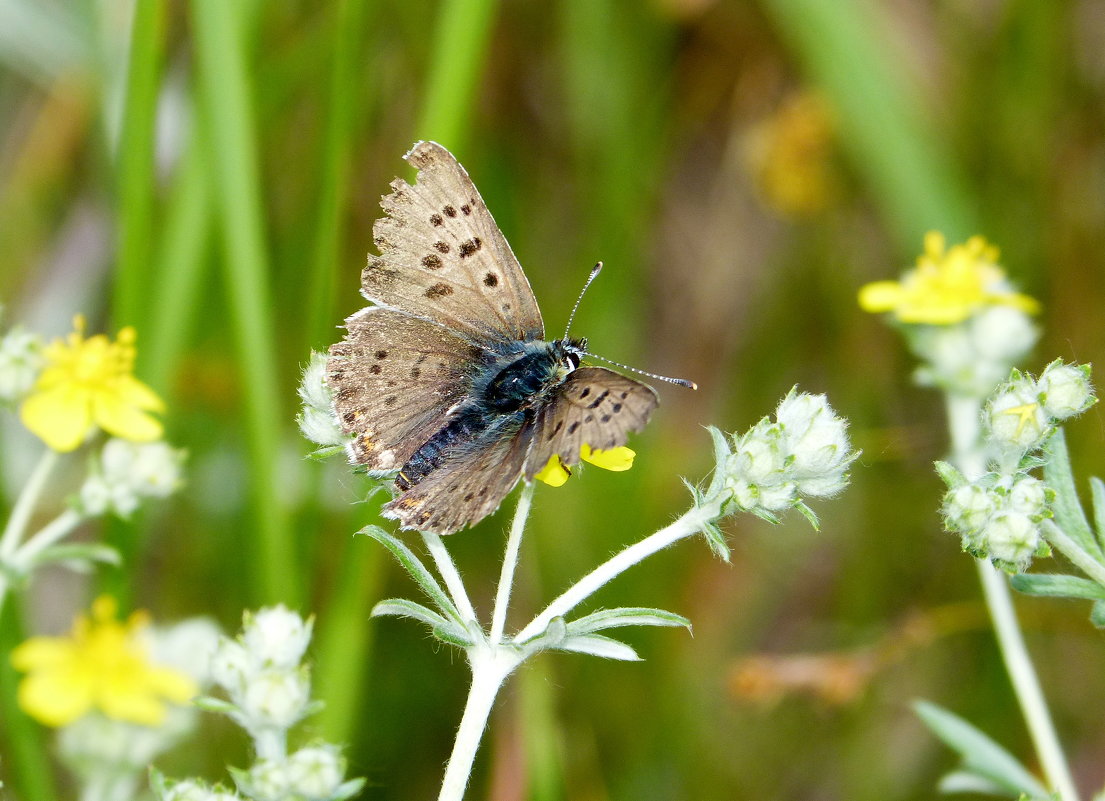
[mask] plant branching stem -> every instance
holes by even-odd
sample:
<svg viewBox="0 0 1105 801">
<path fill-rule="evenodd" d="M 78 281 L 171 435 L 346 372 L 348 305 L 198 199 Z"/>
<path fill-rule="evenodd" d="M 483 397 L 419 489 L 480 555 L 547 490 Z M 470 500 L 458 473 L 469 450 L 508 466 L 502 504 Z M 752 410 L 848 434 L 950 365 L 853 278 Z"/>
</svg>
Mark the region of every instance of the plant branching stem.
<svg viewBox="0 0 1105 801">
<path fill-rule="evenodd" d="M 1033 664 L 1026 648 L 1005 577 L 987 561 L 976 559 L 976 565 L 1004 663 L 1048 783 L 1058 793 L 1063 801 L 1080 801 L 1068 767 Z M 948 395 L 947 400 L 948 423 L 951 434 L 952 460 L 967 478 L 973 480 L 984 474 L 986 467 L 985 457 L 980 447 L 981 421 L 981 405 L 978 398 Z"/>
<path fill-rule="evenodd" d="M 530 482 L 523 484 L 514 518 L 510 530 L 504 553 L 504 558 L 493 611 L 489 640 L 492 646 L 498 645 L 502 640 L 523 533 L 529 514 L 536 485 Z"/>
<path fill-rule="evenodd" d="M 439 535 L 426 532 L 421 532 L 425 544 L 433 559 L 451 597 L 454 604 L 466 621 L 479 621 L 470 601 L 458 570 Z"/>
</svg>

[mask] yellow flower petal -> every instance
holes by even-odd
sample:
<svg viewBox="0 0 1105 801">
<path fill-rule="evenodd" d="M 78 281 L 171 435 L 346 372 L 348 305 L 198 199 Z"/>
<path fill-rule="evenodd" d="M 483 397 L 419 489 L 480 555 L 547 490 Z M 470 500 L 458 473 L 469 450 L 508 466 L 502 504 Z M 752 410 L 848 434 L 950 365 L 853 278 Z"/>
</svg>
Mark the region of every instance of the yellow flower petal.
<svg viewBox="0 0 1105 801">
<path fill-rule="evenodd" d="M 24 672 L 39 670 L 56 666 L 73 657 L 73 646 L 66 638 L 57 637 L 35 636 L 25 641 L 12 650 L 10 657 L 11 663 L 15 669 Z"/>
<path fill-rule="evenodd" d="M 93 419 L 102 429 L 115 436 L 135 442 L 149 442 L 159 439 L 163 433 L 163 428 L 160 422 L 137 407 L 128 403 L 116 394 L 98 393 L 93 399 Z"/>
<path fill-rule="evenodd" d="M 159 412 L 165 412 L 165 405 L 163 401 L 149 386 L 130 375 L 123 375 L 117 380 L 115 389 L 122 401 L 148 411 Z"/>
<path fill-rule="evenodd" d="M 30 675 L 20 683 L 17 693 L 18 704 L 27 714 L 46 725 L 57 727 L 66 725 L 88 713 L 93 708 L 93 697 L 91 685 L 77 680 L 71 675 L 50 672 Z"/>
<path fill-rule="evenodd" d="M 20 415 L 23 424 L 55 451 L 68 452 L 75 450 L 84 442 L 91 425 L 91 406 L 82 394 L 69 385 L 61 384 L 50 390 L 37 392 L 28 397 L 21 406 Z"/>
<path fill-rule="evenodd" d="M 167 712 L 165 704 L 149 693 L 147 688 L 116 687 L 110 692 L 101 692 L 96 700 L 96 705 L 107 717 L 148 726 L 158 726 L 164 722 Z"/>
<path fill-rule="evenodd" d="M 558 487 L 563 485 L 571 475 L 569 470 L 564 466 L 557 455 L 553 454 L 549 459 L 545 466 L 533 477 L 553 487 Z"/>
<path fill-rule="evenodd" d="M 581 458 L 585 461 L 607 470 L 618 472 L 628 470 L 632 467 L 636 452 L 626 446 L 620 446 L 606 450 L 593 450 L 585 443 L 581 450 Z"/>
<path fill-rule="evenodd" d="M 904 293 L 900 284 L 895 281 L 878 281 L 867 284 L 860 289 L 858 301 L 861 308 L 866 311 L 876 313 L 893 310 L 900 302 Z"/>
</svg>

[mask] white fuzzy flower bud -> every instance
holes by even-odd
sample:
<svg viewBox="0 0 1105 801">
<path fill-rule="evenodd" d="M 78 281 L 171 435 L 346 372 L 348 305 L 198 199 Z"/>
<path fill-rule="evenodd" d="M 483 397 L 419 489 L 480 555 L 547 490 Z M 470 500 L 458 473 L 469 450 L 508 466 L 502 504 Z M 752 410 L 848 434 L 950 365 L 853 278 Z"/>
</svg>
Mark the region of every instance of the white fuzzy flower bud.
<svg viewBox="0 0 1105 801">
<path fill-rule="evenodd" d="M 1039 545 L 1039 533 L 1038 528 L 1027 515 L 1015 512 L 1003 512 L 993 516 L 981 532 L 981 540 L 989 555 L 994 560 L 1012 565 L 1020 569 L 1026 567 Z"/>
<path fill-rule="evenodd" d="M 1020 361 L 1032 348 L 1038 337 L 1038 331 L 1027 313 L 1017 308 L 1003 305 L 990 305 L 977 313 L 968 321 L 968 330 L 974 356 L 992 364 L 999 376 L 990 386 L 996 384 L 1007 373 L 1010 366 Z"/>
<path fill-rule="evenodd" d="M 985 412 L 985 422 L 995 444 L 1005 451 L 1025 452 L 1039 446 L 1050 429 L 1049 419 L 1038 399 L 1038 391 L 1035 382 L 1029 377 L 1018 377 L 998 390 L 988 403 Z"/>
<path fill-rule="evenodd" d="M 798 489 L 796 484 L 792 482 L 785 482 L 780 484 L 763 486 L 759 487 L 759 505 L 765 509 L 772 512 L 785 510 L 793 506 L 798 500 Z"/>
<path fill-rule="evenodd" d="M 1047 498 L 1044 484 L 1041 480 L 1027 476 L 1016 481 L 1009 490 L 1008 507 L 1011 511 L 1025 515 L 1038 521 L 1047 511 Z"/>
<path fill-rule="evenodd" d="M 312 631 L 312 620 L 307 621 L 281 604 L 274 607 L 264 608 L 254 614 L 246 613 L 243 634 L 243 644 L 252 657 L 264 665 L 284 669 L 291 669 L 298 665 L 302 659 L 310 640 Z"/>
<path fill-rule="evenodd" d="M 307 439 L 321 446 L 345 445 L 349 439 L 343 432 L 334 412 L 331 392 L 325 381 L 328 357 L 321 353 L 312 353 L 310 361 L 304 371 L 298 391 L 303 405 L 297 418 L 301 432 Z"/>
<path fill-rule="evenodd" d="M 184 780 L 176 783 L 167 790 L 163 797 L 163 801 L 211 801 L 215 792 L 194 780 Z"/>
<path fill-rule="evenodd" d="M 35 334 L 26 331 L 19 327 L 14 327 L 0 341 L 0 401 L 9 402 L 16 402 L 22 399 L 32 388 L 44 364 L 41 339 Z"/>
<path fill-rule="evenodd" d="M 248 778 L 248 786 L 241 788 L 245 791 L 256 801 L 283 801 L 287 796 L 290 789 L 290 773 L 286 762 L 266 759 L 260 759 L 249 769 Z"/>
<path fill-rule="evenodd" d="M 328 744 L 304 747 L 290 756 L 287 763 L 289 790 L 309 801 L 323 801 L 332 797 L 342 783 L 345 771 L 345 763 L 336 747 Z"/>
<path fill-rule="evenodd" d="M 309 681 L 304 670 L 270 670 L 260 671 L 250 677 L 238 704 L 240 710 L 245 717 L 251 730 L 262 728 L 288 729 L 304 716 L 309 700 Z"/>
<path fill-rule="evenodd" d="M 163 442 L 139 443 L 113 438 L 104 445 L 97 465 L 86 479 L 79 493 L 82 511 L 89 517 L 111 512 L 125 518 L 136 510 L 143 497 L 166 497 L 181 486 L 181 467 L 184 452 L 172 448 Z"/>
<path fill-rule="evenodd" d="M 1090 378 L 1090 365 L 1067 365 L 1058 360 L 1048 365 L 1040 377 L 1038 384 L 1041 401 L 1047 414 L 1060 421 L 1081 413 L 1091 406 L 1096 400 Z"/>
<path fill-rule="evenodd" d="M 998 499 L 992 491 L 977 484 L 968 484 L 947 492 L 945 499 L 944 510 L 945 522 L 948 529 L 964 535 L 969 534 L 981 528 L 998 509 Z"/>
<path fill-rule="evenodd" d="M 219 642 L 211 661 L 210 671 L 212 680 L 230 694 L 232 698 L 238 698 L 244 691 L 245 686 L 258 669 L 258 665 L 249 652 L 237 641 L 224 637 Z"/>
</svg>

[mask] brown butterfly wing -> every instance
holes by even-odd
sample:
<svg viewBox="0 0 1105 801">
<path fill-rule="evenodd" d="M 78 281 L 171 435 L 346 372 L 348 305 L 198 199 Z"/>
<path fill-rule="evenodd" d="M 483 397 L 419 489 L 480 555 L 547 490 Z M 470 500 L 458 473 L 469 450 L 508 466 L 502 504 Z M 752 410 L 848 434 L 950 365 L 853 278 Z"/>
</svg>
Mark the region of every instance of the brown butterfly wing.
<svg viewBox="0 0 1105 801">
<path fill-rule="evenodd" d="M 543 322 L 530 285 L 511 249 L 465 170 L 446 149 L 432 142 L 418 142 L 404 158 L 419 171 L 414 186 L 399 178 L 392 182 L 393 192 L 380 201 L 387 215 L 375 222 L 373 234 L 381 256 L 371 256 L 362 274 L 362 293 L 371 301 L 436 321 L 477 343 L 485 340 L 510 341 L 543 338 Z"/>
<path fill-rule="evenodd" d="M 579 463 L 581 446 L 585 444 L 596 450 L 605 450 L 626 444 L 629 433 L 642 430 L 658 403 L 656 392 L 649 386 L 608 369 L 599 367 L 582 367 L 570 373 L 558 388 L 554 397 L 537 415 L 531 448 L 525 464 L 525 477 L 530 479 L 545 466 L 552 455 L 557 454 L 564 465 L 569 466 Z"/>
<path fill-rule="evenodd" d="M 497 422 L 476 440 L 465 446 L 415 485 L 383 507 L 383 515 L 400 521 L 402 527 L 446 535 L 475 524 L 495 511 L 522 475 L 533 432 L 532 424 L 521 424 L 512 418 Z"/>
<path fill-rule="evenodd" d="M 326 379 L 333 393 L 336 415 L 345 433 L 354 435 L 349 447 L 352 461 L 366 465 L 370 471 L 388 471 L 400 468 L 435 431 L 445 424 L 449 410 L 469 393 L 471 373 L 482 365 L 486 353 L 435 323 L 382 307 L 369 307 L 358 312 L 346 320 L 347 337 L 331 347 Z"/>
</svg>

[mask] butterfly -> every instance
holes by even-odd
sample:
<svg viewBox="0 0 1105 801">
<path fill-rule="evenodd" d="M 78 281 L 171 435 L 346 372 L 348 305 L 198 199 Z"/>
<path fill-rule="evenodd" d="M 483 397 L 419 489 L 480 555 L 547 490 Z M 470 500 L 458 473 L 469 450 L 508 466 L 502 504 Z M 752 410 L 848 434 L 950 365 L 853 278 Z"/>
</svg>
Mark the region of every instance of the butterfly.
<svg viewBox="0 0 1105 801">
<path fill-rule="evenodd" d="M 546 340 L 541 314 L 525 274 L 466 171 L 448 150 L 433 142 L 417 142 L 403 158 L 418 171 L 413 185 L 397 177 L 380 203 L 386 215 L 375 222 L 372 235 L 380 256 L 370 256 L 361 276 L 362 294 L 373 304 L 347 318 L 345 339 L 330 348 L 326 371 L 338 421 L 350 439 L 347 449 L 351 463 L 365 466 L 371 475 L 394 477 L 397 496 L 382 508 L 385 516 L 399 520 L 402 527 L 447 535 L 474 524 L 495 511 L 520 479 L 531 480 L 555 455 L 565 467 L 578 464 L 584 444 L 601 451 L 625 444 L 628 434 L 642 429 L 659 402 L 652 387 L 606 368 L 581 365 L 587 341 L 568 338 Z"/>
</svg>

